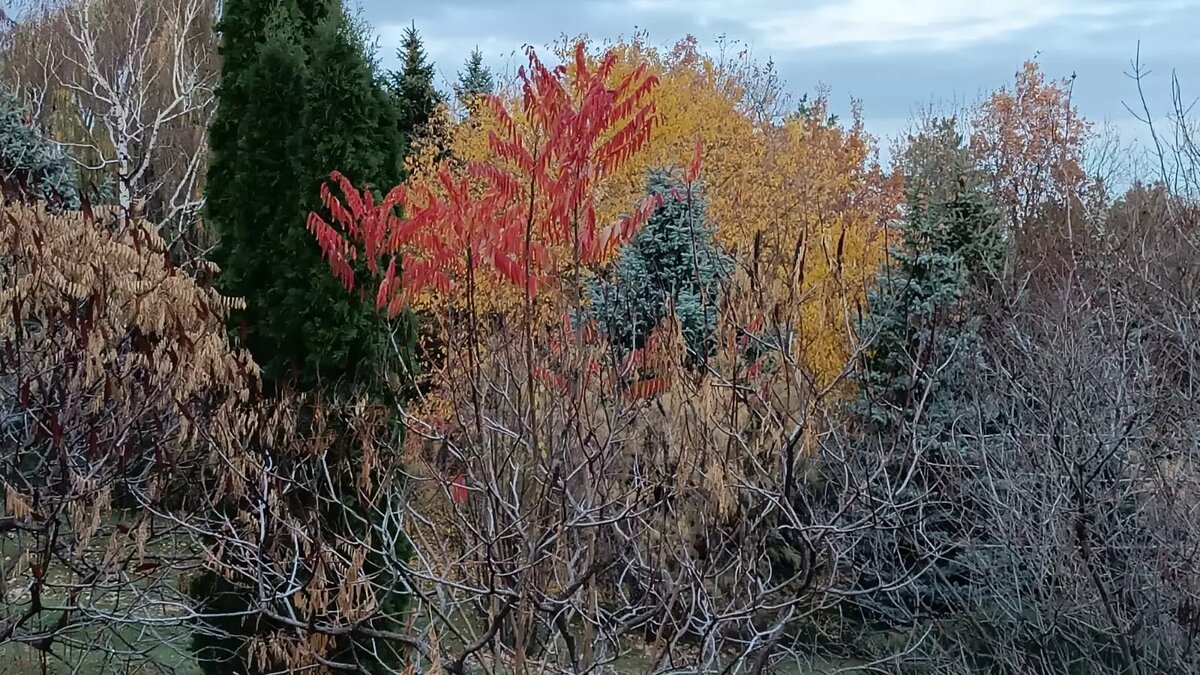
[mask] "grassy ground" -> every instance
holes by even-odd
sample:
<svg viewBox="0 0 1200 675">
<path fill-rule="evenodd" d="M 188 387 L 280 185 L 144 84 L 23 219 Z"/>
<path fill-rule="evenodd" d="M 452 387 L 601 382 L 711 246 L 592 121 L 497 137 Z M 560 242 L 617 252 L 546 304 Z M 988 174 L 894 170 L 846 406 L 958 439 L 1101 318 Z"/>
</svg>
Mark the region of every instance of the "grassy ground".
<svg viewBox="0 0 1200 675">
<path fill-rule="evenodd" d="M 131 623 L 103 626 L 96 622 L 83 622 L 65 629 L 55 636 L 48 654 L 22 642 L 0 643 L 0 674 L 90 675 L 107 673 L 193 675 L 200 673 L 187 650 L 190 637 L 186 628 L 180 625 L 138 626 Z M 0 569 L 11 569 L 3 601 L 9 605 L 0 610 L 0 623 L 29 607 L 28 565 L 9 566 L 22 549 L 37 545 L 32 540 L 17 541 L 14 536 L 0 537 Z M 156 595 L 149 593 L 145 585 L 133 583 L 126 598 L 116 593 L 85 598 L 79 603 L 117 614 L 137 603 L 139 614 L 154 613 Z M 65 568 L 50 566 L 42 602 L 48 607 L 64 604 L 68 597 L 66 587 L 76 584 L 79 579 Z M 48 610 L 30 620 L 22 631 L 26 636 L 35 630 L 52 628 L 62 612 Z M 166 539 L 151 541 L 146 552 L 151 555 L 178 555 L 181 551 L 176 543 Z M 107 581 L 112 587 L 126 588 L 129 572 L 122 572 L 121 576 Z M 104 541 L 93 542 L 97 553 L 88 555 L 91 560 L 101 560 Z M 111 526 L 122 519 L 118 512 L 112 515 L 106 525 Z M 173 581 L 159 580 L 155 583 L 173 585 Z M 165 611 L 157 618 L 166 618 Z"/>
<path fill-rule="evenodd" d="M 66 636 L 73 645 L 59 644 L 52 649 L 54 655 L 47 655 L 23 644 L 11 643 L 0 645 L 0 673 L 62 675 L 73 674 L 88 675 L 101 673 L 196 675 L 200 672 L 187 650 L 188 635 L 186 629 L 180 628 L 159 629 L 152 633 L 127 627 L 105 630 L 102 635 L 90 635 L 85 631 L 79 631 Z"/>
<path fill-rule="evenodd" d="M 64 630 L 56 637 L 48 654 L 26 644 L 14 642 L 0 644 L 0 675 L 18 674 L 81 675 L 116 673 L 129 675 L 142 674 L 196 675 L 200 672 L 189 651 L 190 634 L 186 625 L 172 624 L 149 627 L 130 624 L 104 627 L 93 622 Z M 815 660 L 783 666 L 774 670 L 781 675 L 823 675 L 830 672 L 857 675 L 851 665 Z M 0 614 L 0 621 L 26 606 L 28 582 L 21 573 L 8 580 L 7 601 L 13 604 Z M 634 673 L 643 672 L 651 665 L 648 658 L 635 650 L 620 658 L 613 671 Z M 12 538 L 2 537 L 0 541 L 0 567 L 6 568 L 19 550 Z M 112 611 L 117 607 L 129 607 L 132 598 L 107 597 L 97 599 L 91 604 Z M 49 575 L 50 586 L 68 584 L 73 581 L 64 570 L 52 570 Z M 142 611 L 155 605 L 147 599 L 146 588 L 134 584 L 127 593 L 140 595 Z M 51 625 L 59 617 L 59 612 L 48 612 L 34 619 L 34 627 Z M 66 593 L 48 588 L 45 594 L 46 604 L 51 605 L 64 600 Z"/>
<path fill-rule="evenodd" d="M 167 626 L 139 630 L 131 625 L 113 629 L 68 631 L 55 645 L 50 656 L 25 645 L 16 643 L 0 644 L 0 674 L 88 675 L 113 673 L 146 675 L 163 673 L 173 675 L 199 675 L 199 670 L 188 649 L 189 635 L 186 626 Z M 780 664 L 773 672 L 779 675 L 862 675 L 852 664 L 815 659 Z M 635 650 L 617 660 L 612 673 L 643 673 L 651 666 L 650 659 Z"/>
</svg>

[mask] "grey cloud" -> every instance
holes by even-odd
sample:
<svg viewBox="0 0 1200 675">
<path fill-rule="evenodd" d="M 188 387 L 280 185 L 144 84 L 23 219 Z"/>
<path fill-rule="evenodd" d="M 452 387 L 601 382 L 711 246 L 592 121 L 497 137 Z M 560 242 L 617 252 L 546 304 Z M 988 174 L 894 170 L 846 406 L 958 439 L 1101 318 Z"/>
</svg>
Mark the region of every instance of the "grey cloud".
<svg viewBox="0 0 1200 675">
<path fill-rule="evenodd" d="M 869 129 L 882 136 L 895 132 L 916 105 L 938 99 L 974 100 L 983 92 L 1010 81 L 1022 62 L 1038 52 L 1048 75 L 1078 74 L 1073 96 L 1085 114 L 1094 119 L 1131 120 L 1121 105 L 1136 94 L 1125 75 L 1140 38 L 1143 58 L 1156 70 L 1149 82 L 1152 105 L 1162 111 L 1169 100 L 1167 73 L 1174 67 L 1183 77 L 1200 71 L 1200 49 L 1193 32 L 1200 19 L 1200 0 L 1139 0 L 1135 3 L 1089 0 L 1106 11 L 1085 12 L 1072 5 L 1061 15 L 1025 29 L 986 38 L 955 49 L 934 49 L 908 42 L 882 49 L 877 46 L 852 44 L 799 49 L 768 48 L 750 24 L 772 18 L 747 12 L 711 11 L 716 0 L 521 0 L 514 2 L 467 0 L 416 3 L 363 0 L 365 15 L 381 31 L 381 57 L 385 66 L 392 66 L 400 29 L 414 20 L 437 61 L 442 80 L 448 83 L 474 45 L 479 45 L 495 70 L 510 74 L 524 61 L 519 50 L 526 41 L 540 47 L 564 35 L 586 33 L 599 40 L 646 29 L 654 42 L 668 44 L 691 32 L 707 47 L 721 34 L 748 43 L 760 60 L 773 57 L 793 94 L 812 91 L 819 82 L 829 86 L 835 107 L 845 111 L 851 96 L 862 100 Z M 729 3 L 739 8 L 781 6 L 773 0 Z M 848 0 L 824 0 L 823 5 L 844 3 Z M 1194 81 L 1194 92 L 1200 97 L 1200 81 Z"/>
</svg>

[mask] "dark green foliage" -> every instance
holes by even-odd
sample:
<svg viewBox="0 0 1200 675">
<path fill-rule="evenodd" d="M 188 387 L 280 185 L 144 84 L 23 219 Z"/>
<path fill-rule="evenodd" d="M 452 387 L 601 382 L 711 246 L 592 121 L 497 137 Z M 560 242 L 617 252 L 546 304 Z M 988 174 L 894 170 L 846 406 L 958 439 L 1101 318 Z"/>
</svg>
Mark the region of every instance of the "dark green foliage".
<svg viewBox="0 0 1200 675">
<path fill-rule="evenodd" d="M 398 113 L 398 127 L 404 138 L 411 138 L 427 123 L 442 100 L 442 96 L 434 86 L 434 66 L 427 59 L 421 39 L 414 25 L 406 29 L 402 44 L 397 53 L 401 61 L 401 67 L 399 71 L 392 73 L 390 87 Z"/>
<path fill-rule="evenodd" d="M 0 186 L 8 199 L 43 199 L 52 205 L 73 210 L 81 208 L 80 193 L 71 159 L 61 147 L 41 136 L 28 120 L 27 113 L 16 99 L 6 94 L 0 94 Z"/>
<path fill-rule="evenodd" d="M 229 675 L 260 672 L 257 668 L 249 667 L 246 649 L 248 637 L 267 633 L 276 628 L 274 623 L 263 618 L 252 601 L 253 596 L 242 587 L 214 573 L 206 572 L 192 579 L 187 590 L 192 597 L 205 599 L 204 610 L 209 616 L 193 635 L 193 651 L 198 665 L 205 675 Z"/>
<path fill-rule="evenodd" d="M 819 107 L 809 102 L 808 94 L 806 93 L 800 97 L 793 115 L 798 118 L 803 119 L 813 118 L 818 113 Z M 837 125 L 839 119 L 836 114 L 830 114 L 826 112 L 823 122 L 824 124 L 832 127 Z"/>
<path fill-rule="evenodd" d="M 464 64 L 464 70 L 458 74 L 458 81 L 455 86 L 455 95 L 462 104 L 470 106 L 479 96 L 494 93 L 494 80 L 491 71 L 483 62 L 483 56 L 479 49 L 475 48 Z"/>
<path fill-rule="evenodd" d="M 682 182 L 663 171 L 651 171 L 647 179 L 647 193 L 661 197 L 662 205 L 654 211 L 646 224 L 619 254 L 613 268 L 607 276 L 592 282 L 587 290 L 589 302 L 586 318 L 594 321 L 615 347 L 622 351 L 643 347 L 651 332 L 666 315 L 671 303 L 692 357 L 697 360 L 705 359 L 715 347 L 715 330 L 718 295 L 721 283 L 732 272 L 733 260 L 714 240 L 714 227 L 705 219 L 705 203 L 696 188 L 690 194 Z"/>
<path fill-rule="evenodd" d="M 213 157 L 208 181 L 207 216 L 219 233 L 220 243 L 214 257 L 222 269 L 217 286 L 223 293 L 247 298 L 248 309 L 235 317 L 244 342 L 262 368 L 268 389 L 287 382 L 306 390 L 320 383 L 360 379 L 359 365 L 373 368 L 381 357 L 381 323 L 369 304 L 347 294 L 331 274 L 305 224 L 308 211 L 320 208 L 319 187 L 332 169 L 339 169 L 355 182 L 385 189 L 399 180 L 401 144 L 386 94 L 378 86 L 360 39 L 335 2 L 331 10 L 309 2 L 304 11 L 293 0 L 271 3 L 251 0 L 229 2 L 221 24 L 224 62 L 219 107 L 211 138 Z M 258 26 L 252 13 L 271 10 L 271 20 Z M 258 38 L 243 42 L 245 30 Z"/>
<path fill-rule="evenodd" d="M 210 132 L 212 156 L 208 178 L 206 216 L 220 235 L 214 258 L 221 268 L 216 285 L 224 294 L 246 298 L 247 309 L 233 316 L 233 327 L 263 370 L 264 390 L 269 395 L 289 387 L 322 394 L 324 413 L 335 429 L 345 423 L 336 406 L 348 396 L 366 391 L 381 399 L 394 398 L 383 382 L 393 356 L 388 331 L 406 329 L 406 324 L 388 325 L 369 302 L 347 292 L 332 274 L 305 222 L 310 211 L 322 209 L 318 191 L 333 169 L 343 172 L 356 185 L 369 185 L 379 194 L 401 179 L 403 145 L 394 104 L 366 49 L 364 27 L 349 19 L 339 0 L 227 0 L 219 27 L 223 60 L 218 112 Z M 354 538 L 373 525 L 350 516 L 353 478 L 360 448 L 348 431 L 333 434 L 339 441 L 329 448 L 328 462 L 346 474 L 332 476 L 339 489 L 313 524 L 331 538 Z M 243 653 L 247 634 L 267 627 L 250 620 L 213 618 L 208 627 L 232 630 L 233 635 L 218 639 L 212 630 L 198 630 L 193 639 L 197 654 Z M 247 594 L 258 592 L 240 581 L 224 582 L 206 573 L 192 587 L 206 610 L 251 606 Z M 341 662 L 359 662 L 370 672 L 374 645 L 357 644 L 350 635 L 338 655 Z M 244 672 L 236 661 L 201 663 L 209 675 Z M 399 610 L 407 600 L 398 581 L 393 596 L 380 598 L 383 610 Z M 311 515 L 316 497 L 295 489 L 296 508 Z M 369 560 L 369 574 L 378 575 L 396 566 L 385 560 Z M 377 628 L 403 630 L 395 624 Z"/>
<path fill-rule="evenodd" d="M 288 33 L 287 38 L 295 44 L 304 41 L 320 21 L 328 15 L 331 4 L 329 0 L 232 0 L 225 2 L 217 29 L 221 39 L 220 49 L 222 68 L 217 95 L 221 104 L 209 128 L 211 157 L 206 190 L 206 203 L 211 217 L 233 213 L 235 195 L 226 195 L 239 184 L 237 170 L 244 149 L 251 147 L 240 138 L 246 110 L 258 92 L 254 88 L 262 84 L 254 80 L 260 76 L 253 72 L 252 66 L 263 58 L 269 33 Z M 272 23 L 277 29 L 268 32 L 268 23 Z M 287 127 L 280 125 L 280 134 L 286 134 Z M 271 35 L 276 41 L 284 38 L 280 35 Z"/>
</svg>

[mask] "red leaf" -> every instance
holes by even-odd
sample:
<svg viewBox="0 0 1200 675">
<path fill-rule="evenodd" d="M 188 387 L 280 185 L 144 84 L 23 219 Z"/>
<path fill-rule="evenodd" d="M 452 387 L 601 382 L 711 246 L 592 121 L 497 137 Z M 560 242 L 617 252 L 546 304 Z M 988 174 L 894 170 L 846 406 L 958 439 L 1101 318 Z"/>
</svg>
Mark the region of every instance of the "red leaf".
<svg viewBox="0 0 1200 675">
<path fill-rule="evenodd" d="M 321 187 L 321 198 L 331 217 L 331 223 L 312 213 L 307 223 L 335 275 L 352 290 L 353 274 L 349 262 L 364 254 L 371 274 L 379 275 L 378 260 L 385 255 L 390 261 L 376 292 L 376 305 L 394 312 L 424 288 L 450 289 L 463 258 L 493 268 L 504 280 L 533 294 L 542 280 L 559 270 L 555 251 L 578 238 L 579 254 L 585 263 L 594 264 L 634 234 L 654 210 L 653 202 L 645 202 L 629 217 L 598 230 L 594 201 L 603 180 L 644 147 L 656 122 L 654 107 L 648 98 L 658 79 L 646 74 L 646 63 L 639 64 L 614 88 L 608 87 L 618 56 L 609 49 L 591 69 L 582 42 L 575 44 L 572 69 L 563 65 L 550 69 L 527 47 L 528 65 L 518 71 L 522 111 L 520 125 L 500 98 L 490 94 L 485 103 L 495 116 L 498 130 L 487 134 L 491 160 L 469 164 L 462 173 L 443 162 L 437 174 L 441 194 L 434 195 L 425 186 L 395 186 L 378 205 L 369 191 L 358 191 L 340 172 L 331 172 L 329 182 L 338 185 L 344 196 L 339 200 L 327 185 Z M 404 255 L 403 274 L 394 272 L 394 259 Z M 525 248 L 528 227 L 533 227 L 531 247 Z M 398 207 L 405 215 L 401 219 L 393 213 Z"/>
<path fill-rule="evenodd" d="M 465 476 L 458 474 L 453 477 L 450 488 L 451 498 L 452 503 L 457 504 L 466 504 L 469 495 L 465 480 Z"/>
<path fill-rule="evenodd" d="M 689 184 L 693 183 L 698 177 L 701 165 L 703 148 L 703 142 L 699 134 L 696 138 L 695 146 L 692 158 L 685 175 L 685 182 Z"/>
</svg>

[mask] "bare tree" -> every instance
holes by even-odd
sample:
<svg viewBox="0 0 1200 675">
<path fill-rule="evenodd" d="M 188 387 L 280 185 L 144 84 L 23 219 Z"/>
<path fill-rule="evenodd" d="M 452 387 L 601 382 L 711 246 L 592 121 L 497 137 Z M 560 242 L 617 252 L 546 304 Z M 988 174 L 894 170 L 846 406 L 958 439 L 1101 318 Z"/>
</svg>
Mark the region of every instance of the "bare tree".
<svg viewBox="0 0 1200 675">
<path fill-rule="evenodd" d="M 817 389 L 797 345 L 770 331 L 748 330 L 767 311 L 768 301 L 744 276 L 721 310 L 721 347 L 700 371 L 689 365 L 679 327 L 667 321 L 652 346 L 621 359 L 595 334 L 553 321 L 536 324 L 532 364 L 526 355 L 527 328 L 519 319 L 450 312 L 439 327 L 444 368 L 429 375 L 436 385 L 405 411 L 413 492 L 404 522 L 416 555 L 402 566 L 414 594 L 414 625 L 430 650 L 419 669 L 573 673 L 761 670 L 781 661 L 813 657 L 795 631 L 855 592 L 847 552 L 888 512 L 912 510 L 887 490 L 874 490 L 870 503 L 852 513 L 844 505 L 864 499 L 887 457 L 851 455 L 834 416 L 841 379 Z M 816 477 L 818 463 L 847 468 Z M 880 585 L 901 586 L 916 576 L 879 580 Z M 752 339 L 761 357 L 747 356 Z M 823 446 L 837 458 L 821 458 Z"/>
<path fill-rule="evenodd" d="M 945 602 L 911 611 L 898 598 L 878 598 L 896 625 L 907 624 L 912 635 L 902 655 L 894 642 L 872 646 L 882 669 L 893 672 L 1124 673 L 1195 671 L 1197 535 L 1191 524 L 1195 519 L 1197 412 L 1194 383 L 1197 320 L 1195 209 L 1160 186 L 1136 186 L 1107 210 L 1107 221 L 1093 225 L 1104 233 L 1076 237 L 1066 271 L 1035 287 L 1010 278 L 965 310 L 983 316 L 977 364 L 950 391 L 952 413 L 934 436 L 909 434 L 915 474 L 935 472 L 934 489 L 921 497 L 925 509 L 944 499 L 955 507 L 937 513 L 953 515 L 951 546 L 939 546 L 937 536 L 910 541 L 890 559 L 918 558 L 933 561 L 916 583 L 949 589 Z M 888 555 L 873 555 L 867 559 L 888 562 Z"/>
<path fill-rule="evenodd" d="M 218 73 L 214 3 L 197 0 L 83 0 L 61 3 L 46 3 L 30 10 L 14 32 L 6 76 L 30 106 L 39 122 L 67 147 L 86 170 L 111 180 L 116 202 L 127 214 L 147 214 L 172 240 L 188 235 L 203 203 L 201 188 L 207 154 L 206 129 L 215 108 L 214 90 Z"/>
</svg>

